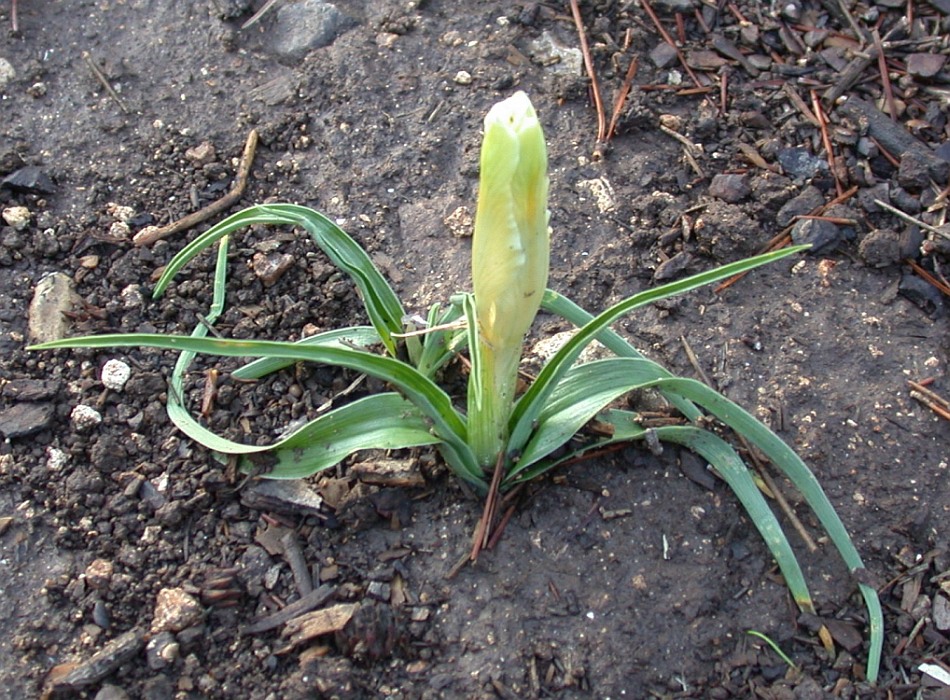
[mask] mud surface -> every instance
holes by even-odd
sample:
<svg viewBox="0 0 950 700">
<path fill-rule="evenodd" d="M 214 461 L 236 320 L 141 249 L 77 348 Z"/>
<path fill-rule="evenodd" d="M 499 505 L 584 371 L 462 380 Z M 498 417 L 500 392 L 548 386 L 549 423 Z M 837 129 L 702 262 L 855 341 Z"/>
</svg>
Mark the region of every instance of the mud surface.
<svg viewBox="0 0 950 700">
<path fill-rule="evenodd" d="M 65 695 L 106 698 L 481 697 L 947 697 L 948 688 L 917 670 L 920 663 L 947 658 L 947 475 L 949 424 L 909 396 L 908 380 L 935 379 L 930 389 L 948 395 L 945 299 L 901 262 L 909 257 L 940 276 L 941 252 L 920 257 L 924 233 L 873 204 L 875 196 L 940 225 L 947 169 L 898 167 L 858 138 L 870 127 L 831 104 L 840 184 L 860 190 L 832 212 L 826 249 L 755 272 L 719 294 L 707 289 L 645 310 L 618 325 L 645 352 L 678 373 L 695 377 L 683 338 L 714 385 L 775 428 L 816 472 L 882 592 L 888 626 L 879 688 L 863 683 L 868 631 L 855 586 L 806 509 L 797 509 L 819 546 L 811 553 L 792 535 L 822 616 L 835 622 L 831 655 L 793 605 L 770 556 L 732 494 L 693 457 L 668 447 L 660 458 L 633 446 L 531 485 L 495 549 L 448 578 L 467 548 L 481 508 L 426 451 L 392 456 L 417 467 L 425 486 L 392 490 L 359 481 L 352 463 L 307 482 L 337 509 L 334 522 L 302 510 L 253 503 L 208 452 L 175 432 L 163 410 L 174 354 L 151 351 L 26 353 L 28 308 L 40 279 L 58 271 L 75 283 L 67 333 L 126 331 L 190 332 L 209 307 L 211 258 L 204 256 L 157 302 L 149 297 L 156 270 L 208 223 L 147 247 L 134 247 L 130 237 L 147 225 L 167 225 L 229 191 L 248 132 L 257 128 L 261 140 L 241 204 L 289 200 L 325 211 L 365 246 L 413 311 L 467 287 L 469 241 L 455 225 L 474 209 L 481 119 L 492 103 L 520 88 L 530 93 L 547 132 L 552 172 L 552 287 L 594 311 L 653 284 L 755 253 L 791 223 L 787 202 L 812 198 L 801 214 L 838 197 L 818 130 L 789 98 L 836 84 L 841 74 L 816 56 L 851 29 L 821 3 L 805 1 L 799 18 L 774 17 L 756 3 L 701 16 L 746 54 L 766 57 L 756 74 L 715 50 L 692 8 L 682 14 L 685 45 L 708 91 L 694 92 L 681 64 L 665 62 L 653 23 L 638 3 L 597 3 L 583 8 L 608 112 L 633 54 L 641 62 L 609 148 L 594 161 L 596 123 L 568 5 L 382 1 L 336 3 L 340 15 L 323 48 L 290 46 L 306 23 L 276 7 L 248 29 L 240 29 L 262 2 L 19 2 L 16 34 L 7 0 L 0 6 L 0 55 L 16 72 L 0 89 L 0 178 L 34 165 L 30 183 L 0 189 L 2 208 L 27 207 L 28 223 L 0 225 L 0 425 L 0 697 L 36 697 L 49 680 L 124 642 L 132 651 Z M 216 328 L 226 336 L 294 339 L 311 330 L 365 322 L 354 290 L 302 233 L 256 228 L 236 238 L 230 255 L 230 306 Z M 236 363 L 201 361 L 190 380 L 192 406 L 200 406 L 205 367 L 223 370 L 209 425 L 247 441 L 268 440 L 345 389 L 355 376 L 302 366 L 249 388 L 227 378 Z M 256 632 L 253 622 L 300 598 L 286 546 L 288 532 L 325 598 L 317 609 L 359 603 L 360 612 L 345 629 L 294 645 L 279 627 Z M 929 153 L 947 137 L 939 99 L 923 88 L 943 85 L 941 74 L 892 86 L 906 98 L 898 126 Z M 940 55 L 948 21 L 932 5 L 916 2 L 921 33 L 936 32 L 938 42 L 889 50 L 898 74 L 912 51 Z M 884 2 L 855 8 L 856 22 L 885 31 L 901 16 Z M 99 371 L 109 358 L 127 362 L 133 373 L 123 391 L 104 390 Z M 253 256 L 284 254 L 288 268 L 266 285 Z M 883 93 L 872 70 L 844 95 L 872 102 Z M 797 676 L 749 630 L 769 635 L 803 671 Z M 180 615 L 165 633 L 122 639 L 167 614 Z M 789 48 L 811 23 L 825 31 L 796 57 Z M 102 422 L 83 427 L 71 415 L 79 403 L 97 409 Z M 657 1 L 658 18 L 672 33 L 677 23 L 670 7 L 700 5 Z M 542 315 L 538 337 L 567 329 Z M 703 149 L 691 149 L 659 128 L 661 123 Z"/>
</svg>

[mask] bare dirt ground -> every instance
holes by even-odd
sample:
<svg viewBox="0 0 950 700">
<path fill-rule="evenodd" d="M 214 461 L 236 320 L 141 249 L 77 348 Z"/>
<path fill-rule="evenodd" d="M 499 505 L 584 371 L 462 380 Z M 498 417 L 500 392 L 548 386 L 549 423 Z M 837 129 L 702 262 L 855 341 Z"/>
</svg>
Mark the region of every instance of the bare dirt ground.
<svg viewBox="0 0 950 700">
<path fill-rule="evenodd" d="M 593 2 L 581 8 L 608 116 L 633 56 L 639 63 L 609 146 L 594 159 L 597 124 L 568 3 L 336 1 L 336 14 L 311 2 L 282 2 L 242 29 L 263 3 L 247 1 L 76 0 L 18 4 L 0 2 L 0 268 L 0 617 L 0 697 L 34 697 L 70 668 L 86 675 L 58 695 L 107 698 L 484 697 L 947 698 L 950 688 L 918 667 L 948 661 L 948 421 L 909 395 L 909 379 L 948 396 L 946 298 L 909 263 L 941 282 L 946 258 L 948 8 L 944 2 L 653 2 L 657 21 L 681 49 L 682 62 L 661 36 L 644 2 Z M 41 278 L 58 271 L 75 286 L 66 332 L 190 331 L 210 304 L 210 258 L 198 262 L 160 302 L 149 300 L 155 271 L 206 223 L 147 247 L 130 240 L 144 226 L 170 223 L 223 196 L 231 187 L 246 137 L 253 127 L 261 136 L 241 206 L 267 200 L 305 203 L 331 215 L 365 246 L 410 306 L 418 309 L 468 286 L 469 241 L 456 227 L 474 207 L 481 120 L 490 105 L 517 89 L 528 91 L 546 128 L 552 169 L 553 287 L 594 311 L 655 283 L 755 253 L 798 221 L 793 236 L 819 244 L 814 253 L 758 270 L 720 293 L 707 289 L 644 311 L 618 328 L 650 356 L 692 377 L 687 342 L 712 384 L 771 424 L 812 466 L 853 537 L 885 604 L 887 630 L 881 679 L 876 689 L 863 682 L 868 630 L 855 587 L 807 511 L 799 512 L 819 547 L 811 553 L 792 536 L 835 644 L 830 654 L 794 607 L 763 543 L 728 489 L 691 456 L 668 447 L 660 458 L 635 447 L 571 468 L 533 486 L 495 549 L 449 578 L 468 546 L 480 508 L 427 452 L 395 456 L 419 468 L 425 485 L 394 489 L 366 483 L 352 463 L 306 483 L 338 509 L 332 519 L 283 501 L 256 502 L 203 450 L 175 432 L 163 410 L 173 354 L 148 351 L 26 353 L 28 308 Z M 355 292 L 299 232 L 254 229 L 234 241 L 230 306 L 216 330 L 237 337 L 298 339 L 308 325 L 321 329 L 362 321 Z M 310 413 L 355 377 L 303 366 L 249 388 L 227 379 L 228 362 L 207 362 L 195 370 L 193 403 L 198 406 L 206 366 L 224 370 L 209 424 L 246 440 L 271 439 L 292 419 Z M 301 559 L 322 599 L 313 608 L 360 602 L 360 614 L 341 632 L 294 644 L 284 629 L 254 623 L 298 599 Z M 99 370 L 109 358 L 127 362 L 133 373 L 123 391 L 104 391 Z M 275 280 L 250 262 L 255 255 L 289 255 Z M 770 635 L 802 670 L 796 675 L 749 630 Z M 102 422 L 84 427 L 70 417 L 79 403 L 97 409 Z M 876 198 L 938 229 L 932 232 L 879 207 Z M 177 616 L 169 632 L 143 636 L 161 616 Z M 542 315 L 538 336 L 566 329 Z M 821 220 L 795 220 L 837 200 Z"/>
</svg>

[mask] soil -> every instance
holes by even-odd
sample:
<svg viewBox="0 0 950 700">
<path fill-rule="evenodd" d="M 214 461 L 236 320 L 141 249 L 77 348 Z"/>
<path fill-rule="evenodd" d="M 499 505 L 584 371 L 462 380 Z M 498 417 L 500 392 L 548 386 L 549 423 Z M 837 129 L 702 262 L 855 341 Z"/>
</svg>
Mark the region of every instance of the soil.
<svg viewBox="0 0 950 700">
<path fill-rule="evenodd" d="M 68 334 L 137 331 L 190 332 L 210 304 L 209 256 L 190 266 L 163 299 L 150 301 L 156 270 L 209 222 L 150 246 L 135 247 L 130 238 L 143 227 L 173 222 L 228 192 L 249 130 L 261 139 L 240 207 L 263 201 L 295 201 L 328 213 L 366 247 L 413 311 L 468 287 L 469 240 L 449 224 L 474 210 L 481 120 L 491 105 L 517 88 L 529 92 L 550 142 L 553 243 L 551 286 L 594 311 L 655 283 L 755 253 L 789 224 L 787 203 L 810 194 L 820 206 L 838 196 L 818 130 L 790 100 L 837 83 L 841 75 L 818 55 L 853 30 L 823 2 L 788 3 L 781 16 L 758 3 L 655 3 L 660 22 L 675 34 L 677 6 L 689 59 L 711 90 L 698 92 L 677 61 L 665 65 L 664 44 L 640 3 L 595 2 L 582 8 L 599 80 L 607 97 L 620 88 L 631 55 L 640 58 L 633 86 L 603 159 L 594 159 L 596 120 L 568 4 L 383 0 L 335 3 L 346 17 L 327 46 L 297 51 L 285 46 L 304 24 L 281 20 L 282 2 L 248 29 L 241 28 L 263 2 L 75 1 L 19 4 L 15 33 L 9 0 L 0 6 L 1 56 L 16 72 L 0 90 L 0 178 L 34 165 L 52 182 L 0 188 L 2 207 L 26 206 L 32 217 L 23 229 L 0 226 L 0 417 L 6 439 L 0 448 L 0 697 L 35 697 L 74 666 L 87 675 L 56 695 L 105 698 L 820 697 L 948 697 L 950 689 L 918 668 L 947 658 L 948 422 L 909 396 L 908 380 L 934 379 L 930 389 L 948 395 L 946 299 L 902 262 L 908 257 L 940 277 L 940 241 L 873 204 L 889 186 L 894 206 L 941 225 L 947 171 L 912 172 L 913 149 L 895 153 L 900 169 L 862 136 L 870 126 L 828 105 L 839 182 L 860 191 L 833 211 L 825 249 L 757 271 L 720 293 L 707 289 L 644 310 L 618 327 L 649 355 L 682 375 L 695 376 L 684 339 L 715 386 L 770 424 L 814 469 L 881 590 L 887 618 L 883 668 L 877 688 L 863 681 L 867 621 L 854 584 L 807 511 L 797 508 L 819 546 L 812 553 L 791 535 L 835 644 L 830 654 L 790 599 L 768 551 L 729 490 L 690 455 L 669 447 L 658 457 L 637 446 L 577 465 L 530 486 L 496 548 L 449 576 L 468 549 L 481 506 L 428 452 L 358 457 L 362 464 L 397 458 L 421 472 L 425 485 L 405 489 L 372 485 L 351 462 L 307 482 L 336 512 L 249 502 L 246 484 L 173 429 L 163 409 L 174 354 L 146 350 L 27 352 L 27 312 L 36 284 L 50 272 L 63 272 L 76 284 Z M 231 254 L 229 307 L 216 329 L 226 336 L 280 339 L 365 320 L 355 291 L 301 233 L 256 228 L 236 237 Z M 300 366 L 251 387 L 227 378 L 235 363 L 201 360 L 191 378 L 192 405 L 198 407 L 207 367 L 223 372 L 209 424 L 248 441 L 267 440 L 347 387 L 355 376 Z M 940 89 L 947 74 L 924 77 L 903 70 L 908 53 L 945 54 L 947 19 L 937 4 L 915 3 L 917 39 L 930 31 L 937 41 L 887 48 L 902 112 L 898 129 L 932 155 L 948 136 Z M 253 623 L 301 597 L 299 556 L 324 597 L 314 608 L 362 604 L 346 628 L 294 645 L 280 626 L 258 631 Z M 852 20 L 885 33 L 906 11 L 884 2 L 855 5 Z M 752 72 L 712 49 L 705 23 L 766 63 Z M 109 358 L 130 364 L 132 377 L 122 391 L 104 390 L 99 371 Z M 276 251 L 288 254 L 289 268 L 266 286 L 251 258 Z M 884 93 L 874 64 L 844 94 L 872 103 Z M 70 417 L 78 403 L 97 408 L 102 422 L 85 428 Z M 797 675 L 750 630 L 770 636 L 802 670 Z M 686 159 L 683 144 L 660 129 L 660 123 L 703 147 Z M 164 634 L 143 635 L 163 615 L 180 615 Z M 567 328 L 542 314 L 538 337 Z M 924 237 L 938 250 L 920 255 Z M 748 146 L 764 160 L 750 165 Z"/>
</svg>

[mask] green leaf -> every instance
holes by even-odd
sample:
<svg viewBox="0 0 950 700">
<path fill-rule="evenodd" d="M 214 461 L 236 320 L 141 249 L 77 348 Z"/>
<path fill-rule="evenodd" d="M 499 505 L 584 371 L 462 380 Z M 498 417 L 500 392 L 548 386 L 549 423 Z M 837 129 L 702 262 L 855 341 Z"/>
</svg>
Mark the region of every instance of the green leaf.
<svg viewBox="0 0 950 700">
<path fill-rule="evenodd" d="M 306 345 L 367 348 L 382 341 L 373 326 L 353 326 L 323 332 L 295 341 L 299 344 Z M 243 366 L 232 373 L 233 378 L 244 380 L 258 379 L 293 364 L 293 360 L 274 358 L 260 358 Z"/>
<path fill-rule="evenodd" d="M 398 394 L 389 392 L 365 397 L 323 415 L 297 430 L 274 445 L 264 461 L 267 465 L 266 477 L 281 479 L 303 478 L 335 465 L 348 456 L 360 450 L 371 449 L 397 449 L 436 444 L 441 440 L 430 432 L 424 414 Z M 241 469 L 246 472 L 257 471 L 261 461 L 246 457 L 240 461 Z"/>
<path fill-rule="evenodd" d="M 486 490 L 482 471 L 466 441 L 467 431 L 465 420 L 455 409 L 448 394 L 432 381 L 407 364 L 394 359 L 346 347 L 310 346 L 289 342 L 198 338 L 152 334 L 115 334 L 58 340 L 34 346 L 30 349 L 144 347 L 197 352 L 214 355 L 240 357 L 254 356 L 318 362 L 342 367 L 364 373 L 392 384 L 432 422 L 435 435 L 442 440 L 439 449 L 449 466 L 457 475 L 480 491 Z"/>
<path fill-rule="evenodd" d="M 564 374 L 579 356 L 583 348 L 609 327 L 614 321 L 636 309 L 659 300 L 717 282 L 737 274 L 800 252 L 808 246 L 796 246 L 735 262 L 633 295 L 606 310 L 584 326 L 568 341 L 542 369 L 535 381 L 517 403 L 511 417 L 511 430 L 509 442 L 509 452 L 522 452 L 531 435 L 533 428 L 548 398 Z"/>
<path fill-rule="evenodd" d="M 390 354 L 395 355 L 395 342 L 391 334 L 401 331 L 404 311 L 398 298 L 362 247 L 325 215 L 307 207 L 289 204 L 254 205 L 227 218 L 190 242 L 169 262 L 155 288 L 153 296 L 160 296 L 177 273 L 194 257 L 221 237 L 250 225 L 295 225 L 304 228 L 332 262 L 351 277 L 359 290 L 371 322 Z"/>
<path fill-rule="evenodd" d="M 525 448 L 505 479 L 510 480 L 566 443 L 586 424 L 614 400 L 623 395 L 642 386 L 650 384 L 668 374 L 662 367 L 645 358 L 609 358 L 572 367 L 565 375 L 551 394 L 539 416 L 537 426 Z"/>
<path fill-rule="evenodd" d="M 578 327 L 582 327 L 594 320 L 594 316 L 568 298 L 549 289 L 545 293 L 542 303 L 542 308 L 567 320 Z M 617 356 L 640 359 L 644 356 L 630 343 L 608 326 L 594 337 L 598 341 Z M 689 420 L 696 420 L 701 414 L 697 408 L 677 395 L 664 393 L 664 398 Z M 672 376 L 668 371 L 657 365 L 667 376 Z"/>
</svg>

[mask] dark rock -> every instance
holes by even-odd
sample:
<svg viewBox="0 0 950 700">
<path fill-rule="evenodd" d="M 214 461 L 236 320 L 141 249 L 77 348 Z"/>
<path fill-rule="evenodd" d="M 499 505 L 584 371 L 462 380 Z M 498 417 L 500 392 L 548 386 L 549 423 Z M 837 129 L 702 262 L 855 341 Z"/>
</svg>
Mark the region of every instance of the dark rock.
<svg viewBox="0 0 950 700">
<path fill-rule="evenodd" d="M 901 256 L 900 236 L 894 231 L 886 229 L 876 229 L 867 234 L 861 241 L 859 245 L 859 254 L 870 267 L 883 267 L 900 262 Z"/>
<path fill-rule="evenodd" d="M 37 194 L 48 195 L 56 193 L 56 187 L 49 176 L 39 166 L 26 166 L 11 173 L 0 181 L 0 187 L 6 187 L 16 192 L 28 194 Z"/>
<path fill-rule="evenodd" d="M 16 379 L 8 382 L 3 386 L 2 395 L 6 397 L 20 401 L 38 401 L 52 398 L 62 390 L 62 383 L 55 380 Z"/>
<path fill-rule="evenodd" d="M 816 254 L 825 253 L 835 249 L 842 240 L 843 232 L 840 227 L 833 223 L 819 219 L 803 219 L 796 223 L 791 232 L 792 241 L 796 244 L 812 244 L 809 254 Z"/>
<path fill-rule="evenodd" d="M 0 412 L 0 432 L 7 438 L 15 438 L 29 435 L 37 432 L 45 428 L 50 424 L 55 412 L 55 405 L 51 403 L 18 403 Z"/>
<path fill-rule="evenodd" d="M 748 176 L 740 174 L 718 174 L 713 177 L 709 187 L 709 194 L 714 197 L 718 198 L 730 203 L 736 203 L 746 198 L 751 192 Z"/>
<path fill-rule="evenodd" d="M 675 48 L 663 41 L 651 50 L 649 55 L 650 59 L 657 68 L 666 68 L 672 65 L 677 59 L 677 53 Z"/>
<path fill-rule="evenodd" d="M 909 74 L 919 77 L 930 78 L 938 74 L 942 70 L 948 56 L 934 53 L 912 53 L 906 57 L 906 67 Z"/>
<path fill-rule="evenodd" d="M 919 190 L 929 185 L 930 179 L 930 174 L 928 168 L 930 160 L 917 150 L 910 150 L 902 154 L 897 176 L 899 184 L 906 189 Z"/>
<path fill-rule="evenodd" d="M 300 0 L 302 1 L 282 6 L 278 11 L 276 22 L 273 32 L 274 39 L 272 45 L 275 52 L 282 57 L 292 59 L 299 59 L 312 50 L 330 45 L 339 34 L 355 24 L 354 20 L 345 15 L 335 6 L 321 0 Z"/>
<path fill-rule="evenodd" d="M 920 200 L 912 195 L 902 188 L 896 187 L 890 191 L 890 196 L 891 202 L 899 209 L 908 214 L 914 215 L 918 213 L 922 210 L 922 206 Z"/>
<path fill-rule="evenodd" d="M 142 700 L 172 700 L 175 695 L 175 690 L 172 681 L 167 677 L 163 675 L 159 675 L 150 679 L 144 683 L 141 696 Z"/>
<path fill-rule="evenodd" d="M 685 251 L 681 251 L 659 265 L 654 274 L 654 280 L 657 281 L 672 279 L 682 274 L 691 261 L 691 256 Z"/>
<path fill-rule="evenodd" d="M 781 208 L 776 216 L 776 221 L 778 225 L 784 227 L 790 224 L 796 216 L 808 214 L 818 207 L 824 204 L 824 197 L 819 189 L 810 185 L 804 189 L 801 193 L 789 201 Z"/>
<path fill-rule="evenodd" d="M 873 200 L 879 200 L 887 204 L 890 204 L 890 186 L 883 182 L 871 187 L 859 190 L 857 197 L 858 202 L 864 211 L 870 213 L 878 213 L 884 210 Z"/>
<path fill-rule="evenodd" d="M 778 161 L 787 175 L 796 178 L 811 178 L 821 170 L 827 170 L 828 166 L 826 161 L 820 157 L 812 154 L 806 149 L 801 147 L 781 149 L 778 153 Z"/>
<path fill-rule="evenodd" d="M 252 8 L 252 3 L 248 0 L 214 0 L 214 4 L 218 11 L 218 16 L 223 20 L 228 20 L 237 18 L 249 12 Z"/>
<path fill-rule="evenodd" d="M 900 281 L 898 292 L 924 311 L 930 318 L 940 318 L 945 315 L 946 309 L 942 294 L 932 285 L 914 274 L 904 273 Z"/>
</svg>

